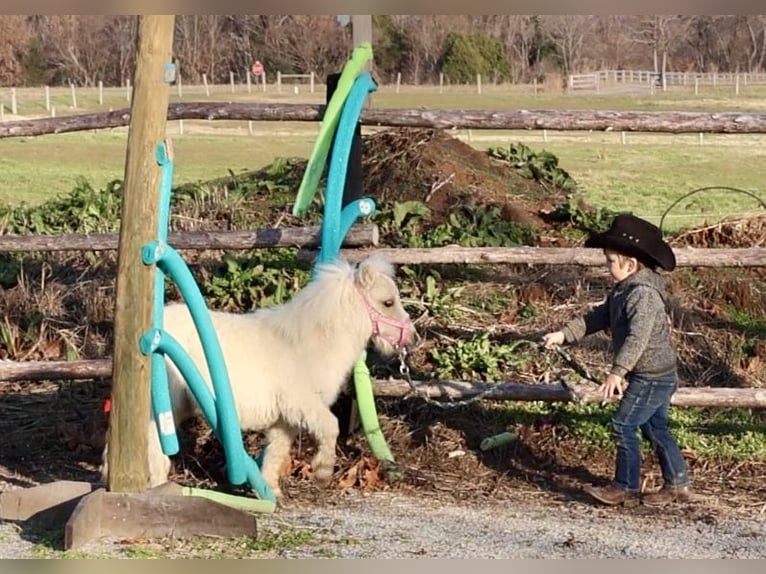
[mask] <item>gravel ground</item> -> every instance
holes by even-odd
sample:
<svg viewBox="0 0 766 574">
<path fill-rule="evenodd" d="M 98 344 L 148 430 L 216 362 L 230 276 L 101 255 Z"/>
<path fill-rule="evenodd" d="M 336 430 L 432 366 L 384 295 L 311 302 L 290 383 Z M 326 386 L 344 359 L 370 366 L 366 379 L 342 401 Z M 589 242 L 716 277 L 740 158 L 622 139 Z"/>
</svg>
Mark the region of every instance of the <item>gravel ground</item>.
<svg viewBox="0 0 766 574">
<path fill-rule="evenodd" d="M 524 502 L 519 504 L 507 501 L 479 506 L 426 500 L 420 497 L 381 494 L 351 501 L 346 504 L 318 511 L 314 508 L 288 510 L 279 515 L 280 520 L 318 529 L 325 541 L 320 551 L 341 558 L 620 558 L 766 558 L 766 516 L 756 511 L 754 516 L 720 519 L 704 514 L 704 519 L 683 517 L 667 512 L 661 515 L 642 515 L 621 509 L 599 508 L 580 503 L 557 504 Z M 282 552 L 283 557 L 318 557 L 316 547 Z"/>
<path fill-rule="evenodd" d="M 297 547 L 255 551 L 250 556 L 268 558 L 649 558 L 766 558 L 766 517 L 764 506 L 715 512 L 717 505 L 708 501 L 664 511 L 642 507 L 631 509 L 597 507 L 581 502 L 560 502 L 542 494 L 538 502 L 525 497 L 521 500 L 476 504 L 449 502 L 428 496 L 383 492 L 368 495 L 351 490 L 323 504 L 293 503 L 272 514 L 259 517 L 258 524 L 261 532 L 309 532 L 308 542 Z M 55 554 L 55 550 L 46 550 L 24 538 L 19 526 L 0 522 L 0 558 L 24 558 Z M 122 556 L 116 543 L 106 540 L 81 550 L 87 554 Z M 190 549 L 167 553 L 189 557 Z M 219 547 L 219 557 L 227 553 Z"/>
</svg>

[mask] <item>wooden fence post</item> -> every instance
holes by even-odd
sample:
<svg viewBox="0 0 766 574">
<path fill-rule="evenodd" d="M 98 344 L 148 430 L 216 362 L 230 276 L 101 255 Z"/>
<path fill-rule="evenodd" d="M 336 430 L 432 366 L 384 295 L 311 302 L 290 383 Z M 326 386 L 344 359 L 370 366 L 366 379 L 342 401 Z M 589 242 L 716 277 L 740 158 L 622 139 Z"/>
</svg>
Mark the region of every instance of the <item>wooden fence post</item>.
<svg viewBox="0 0 766 574">
<path fill-rule="evenodd" d="M 171 60 L 174 20 L 172 15 L 139 15 L 137 42 L 137 58 L 127 146 L 116 286 L 115 332 L 112 401 L 110 424 L 108 485 L 110 490 L 118 492 L 143 492 L 147 487 L 149 469 L 147 456 L 148 424 L 150 417 L 150 359 L 139 350 L 139 338 L 150 327 L 153 301 L 154 270 L 141 262 L 141 247 L 156 237 L 159 214 L 159 185 L 161 170 L 155 159 L 155 148 L 165 137 L 169 90 L 164 80 L 164 66 Z"/>
</svg>

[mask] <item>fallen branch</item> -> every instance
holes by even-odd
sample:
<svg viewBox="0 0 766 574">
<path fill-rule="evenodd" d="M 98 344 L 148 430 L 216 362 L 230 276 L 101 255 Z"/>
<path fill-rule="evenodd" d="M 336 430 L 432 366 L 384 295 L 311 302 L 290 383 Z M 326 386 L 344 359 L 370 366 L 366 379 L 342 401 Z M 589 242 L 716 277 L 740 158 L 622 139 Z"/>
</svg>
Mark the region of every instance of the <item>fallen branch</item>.
<svg viewBox="0 0 766 574">
<path fill-rule="evenodd" d="M 378 380 L 373 380 L 373 392 L 376 397 L 397 398 L 421 395 L 435 400 L 452 401 L 466 400 L 481 394 L 482 399 L 500 401 L 527 401 L 564 402 L 577 401 L 585 403 L 599 403 L 601 399 L 593 384 L 568 385 L 572 390 L 559 383 L 533 384 L 514 382 L 491 383 L 456 381 L 413 382 L 417 391 L 415 395 L 406 380 Z M 25 362 L 0 361 L 0 382 L 53 380 L 81 380 L 110 379 L 112 372 L 112 359 L 93 360 Z M 706 407 L 723 408 L 746 407 L 766 407 L 766 388 L 746 388 L 682 387 L 674 395 L 671 404 L 682 407 Z"/>
</svg>

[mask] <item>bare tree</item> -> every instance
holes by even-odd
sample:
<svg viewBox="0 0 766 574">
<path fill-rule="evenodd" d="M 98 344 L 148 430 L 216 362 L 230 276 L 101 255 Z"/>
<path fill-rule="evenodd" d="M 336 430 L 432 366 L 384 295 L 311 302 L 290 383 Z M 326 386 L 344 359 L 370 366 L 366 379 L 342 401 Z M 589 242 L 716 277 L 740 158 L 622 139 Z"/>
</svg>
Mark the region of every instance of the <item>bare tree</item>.
<svg viewBox="0 0 766 574">
<path fill-rule="evenodd" d="M 117 85 L 126 85 L 127 81 L 132 78 L 136 55 L 136 39 L 138 20 L 136 16 L 116 16 L 109 24 L 107 32 L 112 41 L 112 54 L 113 60 L 110 64 L 114 72 L 112 77 L 105 77 L 103 81 Z"/>
<path fill-rule="evenodd" d="M 0 15 L 0 36 L 3 40 L 0 44 L 0 85 L 13 86 L 20 85 L 24 80 L 23 56 L 26 52 L 31 35 L 25 16 L 15 15 Z"/>
<path fill-rule="evenodd" d="M 575 71 L 580 71 L 586 42 L 590 37 L 594 29 L 595 17 L 586 15 L 557 15 L 553 16 L 545 16 L 543 20 L 545 31 L 557 48 L 563 73 L 567 75 Z"/>
<path fill-rule="evenodd" d="M 594 27 L 591 39 L 587 43 L 585 52 L 595 67 L 606 69 L 625 69 L 635 63 L 635 44 L 627 31 L 628 27 L 629 17 L 624 15 L 605 15 L 595 17 Z"/>
<path fill-rule="evenodd" d="M 71 82 L 92 87 L 100 79 L 108 75 L 109 67 L 113 57 L 113 39 L 108 32 L 110 22 L 116 17 L 112 16 L 94 15 L 79 16 L 71 15 L 56 15 L 47 17 L 44 23 L 46 30 L 44 48 L 51 70 L 52 82 L 64 83 Z"/>
<path fill-rule="evenodd" d="M 501 15 L 488 17 L 488 30 L 503 43 L 506 52 L 512 65 L 514 81 L 527 81 L 533 64 L 540 59 L 540 45 L 538 35 L 538 29 L 537 16 L 525 15 Z"/>
<path fill-rule="evenodd" d="M 386 19 L 387 26 L 395 26 L 395 42 L 387 48 L 387 60 L 402 71 L 407 81 L 436 81 L 450 33 L 482 33 L 500 41 L 512 66 L 514 81 L 527 81 L 548 61 L 566 74 L 585 69 L 603 68 L 652 67 L 664 80 L 667 68 L 733 71 L 760 71 L 766 66 L 766 16 L 760 15 L 658 15 L 644 16 L 618 15 L 601 16 L 571 15 L 540 16 L 528 15 L 392 15 Z M 242 74 L 256 59 L 264 63 L 267 73 L 313 71 L 322 76 L 339 70 L 351 50 L 350 30 L 334 16 L 310 15 L 177 15 L 173 55 L 185 80 L 199 82 L 203 73 L 213 81 L 227 81 L 229 70 Z M 25 64 L 36 78 L 53 84 L 71 82 L 90 86 L 102 79 L 107 84 L 123 84 L 131 77 L 135 61 L 135 17 L 98 15 L 35 15 L 31 16 L 0 16 L 0 84 L 20 84 L 26 79 Z M 547 57 L 555 49 L 556 62 Z"/>
<path fill-rule="evenodd" d="M 746 49 L 747 69 L 750 72 L 761 71 L 766 64 L 766 15 L 749 15 L 744 17 L 748 36 L 748 44 Z"/>
<path fill-rule="evenodd" d="M 445 46 L 448 35 L 452 32 L 467 32 L 470 28 L 470 22 L 468 17 L 451 15 L 422 15 L 410 17 L 407 21 L 407 30 L 412 43 L 412 55 L 413 59 L 411 73 L 416 84 L 425 81 L 433 81 L 438 75 L 440 62 Z"/>
<path fill-rule="evenodd" d="M 653 68 L 661 80 L 663 89 L 666 89 L 666 78 L 668 54 L 673 44 L 678 43 L 680 38 L 683 38 L 688 28 L 690 20 L 682 16 L 676 15 L 653 15 L 639 17 L 633 28 L 634 34 L 633 38 L 636 43 L 645 45 L 651 48 Z"/>
<path fill-rule="evenodd" d="M 322 75 L 339 71 L 344 61 L 348 56 L 351 43 L 350 36 L 347 30 L 341 26 L 336 17 L 332 16 L 304 15 L 294 15 L 285 20 L 283 28 L 283 34 L 279 38 L 279 44 L 282 52 L 287 58 L 296 73 L 307 73 L 314 71 Z"/>
</svg>

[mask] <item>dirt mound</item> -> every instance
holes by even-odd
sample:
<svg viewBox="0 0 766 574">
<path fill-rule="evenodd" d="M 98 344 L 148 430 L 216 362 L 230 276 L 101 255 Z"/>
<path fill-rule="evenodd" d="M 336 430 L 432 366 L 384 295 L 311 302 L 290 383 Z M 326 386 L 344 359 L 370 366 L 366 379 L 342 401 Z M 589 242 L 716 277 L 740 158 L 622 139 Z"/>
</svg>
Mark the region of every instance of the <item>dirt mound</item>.
<svg viewBox="0 0 766 574">
<path fill-rule="evenodd" d="M 496 159 L 450 135 L 447 131 L 435 129 L 417 129 L 405 128 L 381 131 L 365 138 L 363 165 L 366 193 L 382 202 L 423 201 L 432 210 L 431 223 L 437 225 L 445 220 L 451 213 L 464 207 L 471 208 L 497 206 L 507 221 L 530 223 L 536 227 L 548 227 L 541 215 L 551 210 L 566 197 L 563 191 L 522 176 L 509 162 Z"/>
</svg>

